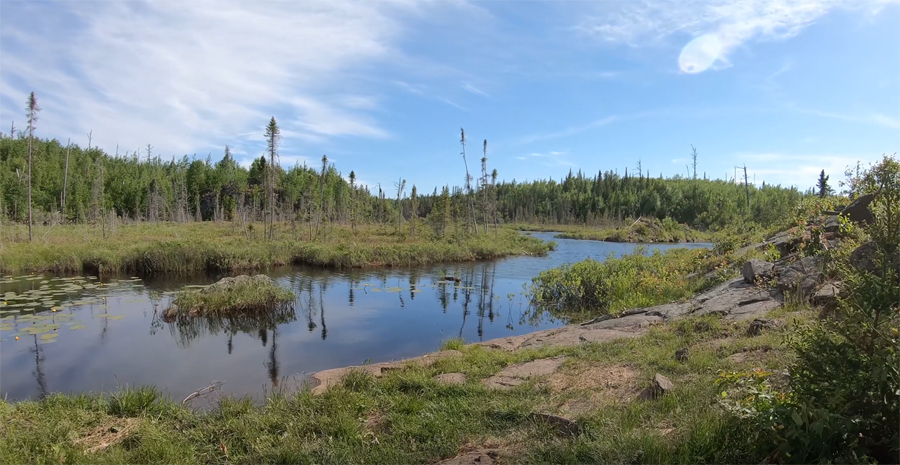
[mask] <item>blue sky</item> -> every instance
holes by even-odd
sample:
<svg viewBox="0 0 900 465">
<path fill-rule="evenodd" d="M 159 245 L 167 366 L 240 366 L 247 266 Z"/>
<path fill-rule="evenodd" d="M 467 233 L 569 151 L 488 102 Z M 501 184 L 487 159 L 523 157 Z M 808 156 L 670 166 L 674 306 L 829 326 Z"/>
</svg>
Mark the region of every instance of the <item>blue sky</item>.
<svg viewBox="0 0 900 465">
<path fill-rule="evenodd" d="M 638 163 L 653 175 L 685 174 L 692 143 L 699 151 L 699 170 L 714 178 L 732 177 L 735 165 L 746 165 L 754 182 L 810 187 L 824 168 L 835 185 L 846 165 L 872 161 L 900 150 L 900 0 L 707 0 L 492 2 L 391 0 L 366 2 L 196 1 L 3 1 L 0 5 L 0 120 L 24 128 L 26 95 L 34 90 L 43 109 L 36 134 L 87 145 L 87 133 L 93 130 L 93 143 L 112 153 L 124 154 L 152 144 L 154 154 L 220 158 L 227 143 L 244 165 L 264 152 L 264 125 L 274 115 L 283 131 L 281 164 L 316 163 L 325 153 L 346 176 L 353 169 L 364 184 L 389 186 L 401 177 L 425 192 L 444 184 L 461 185 L 465 177 L 458 132 L 466 128 L 470 169 L 477 169 L 484 138 L 488 140 L 488 164 L 504 179 L 562 178 L 568 171 L 634 170 Z"/>
</svg>

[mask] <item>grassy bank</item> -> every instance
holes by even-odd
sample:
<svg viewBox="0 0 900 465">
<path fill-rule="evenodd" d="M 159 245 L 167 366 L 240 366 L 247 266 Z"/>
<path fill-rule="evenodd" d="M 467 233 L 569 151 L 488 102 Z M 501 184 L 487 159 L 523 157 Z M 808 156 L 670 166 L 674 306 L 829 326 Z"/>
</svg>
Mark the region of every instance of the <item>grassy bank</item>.
<svg viewBox="0 0 900 465">
<path fill-rule="evenodd" d="M 577 225 L 521 225 L 517 228 L 526 231 L 549 231 L 558 232 L 555 237 L 568 239 L 642 243 L 672 243 L 695 242 L 711 242 L 723 235 L 695 230 L 686 225 L 680 224 L 670 219 L 659 220 L 655 218 L 638 218 L 640 219 L 605 224 L 597 226 Z"/>
<path fill-rule="evenodd" d="M 39 228 L 35 242 L 28 243 L 23 225 L 3 225 L 0 252 L 0 267 L 3 273 L 24 272 L 121 272 L 133 274 L 212 272 L 225 272 L 260 269 L 291 264 L 304 264 L 333 267 L 402 266 L 435 263 L 480 260 L 513 255 L 546 253 L 552 245 L 530 237 L 526 237 L 509 228 L 495 233 L 455 238 L 411 237 L 397 233 L 390 227 L 359 227 L 354 230 L 341 226 L 330 226 L 321 232 L 315 241 L 294 240 L 295 232 L 288 224 L 279 225 L 275 241 L 264 241 L 250 224 L 249 233 L 239 226 L 228 223 L 145 223 L 120 225 L 105 233 L 98 226 L 78 225 Z"/>
<path fill-rule="evenodd" d="M 544 271 L 532 279 L 530 294 L 538 312 L 546 310 L 557 317 L 576 322 L 589 319 L 609 313 L 615 314 L 624 310 L 652 306 L 687 299 L 699 292 L 738 275 L 740 265 L 749 258 L 774 258 L 754 249 L 747 249 L 741 252 L 725 252 L 713 249 L 671 249 L 665 252 L 657 250 L 647 255 L 645 250 L 640 249 L 618 259 L 600 261 L 589 259 Z"/>
<path fill-rule="evenodd" d="M 718 372 L 746 371 L 759 367 L 774 370 L 785 368 L 792 357 L 784 349 L 781 331 L 750 338 L 745 335 L 746 324 L 730 323 L 712 316 L 652 328 L 645 337 L 571 347 L 508 352 L 450 342 L 447 347 L 461 351 L 462 357 L 440 359 L 430 367 L 411 364 L 377 379 L 358 371 L 322 395 L 278 392 L 269 395 L 264 406 L 256 406 L 249 400 L 225 399 L 209 412 L 193 412 L 151 388 L 128 389 L 105 395 L 53 395 L 40 402 L 0 403 L 0 455 L 6 463 L 430 463 L 475 448 L 497 449 L 502 463 L 758 463 L 769 451 L 756 448 L 754 433 L 720 407 L 720 389 L 714 384 Z M 533 380 L 509 390 L 490 390 L 480 382 L 510 364 L 560 355 L 569 357 L 558 372 L 544 381 Z M 654 401 L 639 400 L 638 393 L 658 371 L 676 383 L 673 393 Z M 573 437 L 561 434 L 530 416 L 536 412 L 564 415 L 577 421 L 582 433 Z M 468 380 L 462 385 L 443 385 L 433 378 L 440 373 L 464 373 Z M 809 316 L 802 311 L 780 316 L 788 321 L 785 332 Z M 675 361 L 673 352 L 687 346 L 692 354 L 686 362 Z"/>
</svg>

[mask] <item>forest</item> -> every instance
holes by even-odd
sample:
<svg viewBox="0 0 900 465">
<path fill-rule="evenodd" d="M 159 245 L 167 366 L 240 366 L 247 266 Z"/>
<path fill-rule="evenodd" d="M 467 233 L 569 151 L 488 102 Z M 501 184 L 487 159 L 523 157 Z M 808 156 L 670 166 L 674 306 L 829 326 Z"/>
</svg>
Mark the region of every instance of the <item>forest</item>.
<svg viewBox="0 0 900 465">
<path fill-rule="evenodd" d="M 178 222 L 215 221 L 250 222 L 298 222 L 310 225 L 330 224 L 408 224 L 413 232 L 420 219 L 439 237 L 453 228 L 471 231 L 501 224 L 615 225 L 627 218 L 669 218 L 699 230 L 743 228 L 753 224 L 767 227 L 787 219 L 804 194 L 796 189 L 764 184 L 760 187 L 698 177 L 695 169 L 693 177 L 653 177 L 641 171 L 600 170 L 594 175 L 571 171 L 560 180 L 498 181 L 498 169 L 489 170 L 486 146 L 478 179 L 460 169 L 469 181 L 465 186 L 446 186 L 424 193 L 402 179 L 390 186 L 359 186 L 353 170 L 346 176 L 324 155 L 320 166 L 295 165 L 284 169 L 277 161 L 277 141 L 274 137 L 266 155 L 254 160 L 247 169 L 239 164 L 226 146 L 220 159 L 191 157 L 164 157 L 148 145 L 141 153 L 109 154 L 96 147 L 87 148 L 35 137 L 32 142 L 32 198 L 35 224 L 71 223 L 94 224 L 113 217 L 123 221 Z M 0 220 L 27 223 L 29 133 L 20 132 L 0 138 Z"/>
</svg>

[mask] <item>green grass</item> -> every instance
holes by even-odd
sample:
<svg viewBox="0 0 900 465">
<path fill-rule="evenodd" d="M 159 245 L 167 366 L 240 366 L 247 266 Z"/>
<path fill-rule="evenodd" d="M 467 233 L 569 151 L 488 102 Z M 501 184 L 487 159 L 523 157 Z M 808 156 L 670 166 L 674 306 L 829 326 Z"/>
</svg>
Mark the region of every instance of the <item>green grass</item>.
<svg viewBox="0 0 900 465">
<path fill-rule="evenodd" d="M 611 222 L 596 226 L 580 225 L 522 225 L 517 227 L 521 230 L 528 231 L 548 231 L 559 232 L 554 237 L 567 239 L 643 243 L 711 242 L 721 235 L 717 233 L 698 231 L 669 219 L 659 220 L 655 218 L 641 218 L 635 221 L 630 219 L 624 222 Z"/>
<path fill-rule="evenodd" d="M 745 324 L 730 323 L 711 316 L 657 327 L 640 338 L 566 348 L 546 348 L 507 352 L 448 341 L 445 345 L 463 353 L 462 357 L 440 359 L 430 367 L 409 364 L 378 379 L 362 372 L 355 372 L 321 396 L 308 392 L 271 392 L 262 406 L 247 399 L 226 398 L 211 410 L 198 412 L 182 407 L 151 387 L 130 388 L 108 395 L 53 395 L 42 401 L 0 402 L 0 457 L 7 463 L 428 463 L 456 455 L 461 450 L 483 446 L 499 448 L 506 463 L 636 463 L 758 463 L 769 451 L 758 448 L 755 435 L 749 427 L 720 407 L 714 380 L 719 370 L 748 369 L 758 365 L 773 370 L 786 367 L 791 357 L 782 344 L 783 332 L 765 333 L 752 339 L 744 336 Z M 559 355 L 569 356 L 558 374 L 572 380 L 563 391 L 533 380 L 508 391 L 487 390 L 480 381 L 513 363 Z M 614 390 L 623 397 L 601 400 L 573 414 L 562 409 L 572 399 L 587 399 L 606 388 L 585 382 L 607 367 L 627 367 L 635 376 Z M 528 416 L 533 412 L 562 413 L 577 421 L 583 433 L 575 437 L 561 437 Z M 636 392 L 657 372 L 665 374 L 677 385 L 673 393 L 655 401 L 636 400 Z M 441 385 L 432 378 L 439 373 L 464 372 L 469 380 L 465 385 Z M 692 348 L 688 362 L 676 362 L 672 353 L 683 346 Z M 728 357 L 732 353 L 757 350 L 758 357 L 738 362 Z M 789 315 L 785 332 L 808 316 L 807 311 Z M 110 445 L 89 453 L 104 438 Z M 129 432 L 116 439 L 114 431 Z"/>
<path fill-rule="evenodd" d="M 180 314 L 190 316 L 213 317 L 234 316 L 240 314 L 248 314 L 263 313 L 275 310 L 279 306 L 287 305 L 297 297 L 292 292 L 277 285 L 265 275 L 249 276 L 244 275 L 233 278 L 226 278 L 219 282 L 200 290 L 184 289 L 178 293 L 172 305 L 164 311 L 164 319 L 173 320 Z"/>
<path fill-rule="evenodd" d="M 119 225 L 104 239 L 99 226 L 73 225 L 38 228 L 35 243 L 28 243 L 22 225 L 4 225 L 0 258 L 0 269 L 3 273 L 28 272 L 80 273 L 85 272 L 120 272 L 132 274 L 218 272 L 256 270 L 292 264 L 305 264 L 340 268 L 349 267 L 404 266 L 436 263 L 471 261 L 526 254 L 539 255 L 548 252 L 554 245 L 509 229 L 502 229 L 497 233 L 451 238 L 436 238 L 423 234 L 416 237 L 409 237 L 388 227 L 360 226 L 354 230 L 340 225 L 326 227 L 315 241 L 302 240 L 302 234 L 285 224 L 276 225 L 276 240 L 263 242 L 258 231 L 245 233 L 239 224 L 204 222 L 200 223 L 147 223 Z"/>
</svg>

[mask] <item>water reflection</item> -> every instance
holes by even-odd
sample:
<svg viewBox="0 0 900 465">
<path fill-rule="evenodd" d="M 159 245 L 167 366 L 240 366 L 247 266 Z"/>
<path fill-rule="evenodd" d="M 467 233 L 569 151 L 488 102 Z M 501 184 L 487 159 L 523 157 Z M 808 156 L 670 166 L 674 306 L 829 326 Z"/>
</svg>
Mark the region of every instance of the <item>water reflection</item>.
<svg viewBox="0 0 900 465">
<path fill-rule="evenodd" d="M 180 347 L 187 348 L 194 341 L 200 338 L 224 334 L 228 335 L 227 353 L 231 354 L 233 350 L 233 336 L 239 333 L 251 335 L 256 334 L 264 348 L 268 343 L 268 331 L 273 331 L 273 346 L 274 344 L 274 331 L 280 325 L 291 323 L 297 319 L 296 313 L 293 305 L 280 305 L 268 312 L 249 314 L 244 313 L 226 316 L 207 316 L 199 317 L 180 314 L 167 321 L 160 313 L 156 313 L 151 324 L 157 326 L 164 324 L 168 326 L 169 332 Z"/>
<path fill-rule="evenodd" d="M 298 296 L 292 305 L 267 315 L 202 318 L 182 317 L 166 322 L 161 316 L 175 292 L 187 285 L 205 285 L 219 280 L 222 276 L 158 277 L 138 279 L 125 276 L 100 280 L 95 277 L 64 278 L 47 276 L 0 278 L 0 293 L 10 305 L 0 307 L 0 394 L 14 400 L 45 397 L 52 388 L 63 392 L 110 391 L 124 385 L 154 384 L 179 399 L 214 380 L 225 380 L 221 394 L 258 395 L 281 379 L 334 367 L 400 359 L 436 350 L 446 338 L 460 337 L 468 341 L 481 341 L 559 326 L 564 323 L 541 311 L 529 308 L 522 289 L 539 271 L 586 258 L 629 253 L 635 245 L 558 239 L 559 247 L 547 257 L 516 257 L 491 262 L 450 264 L 430 267 L 331 271 L 312 267 L 285 268 L 266 272 L 280 285 L 290 289 Z M 553 234 L 534 234 L 549 240 Z"/>
</svg>

